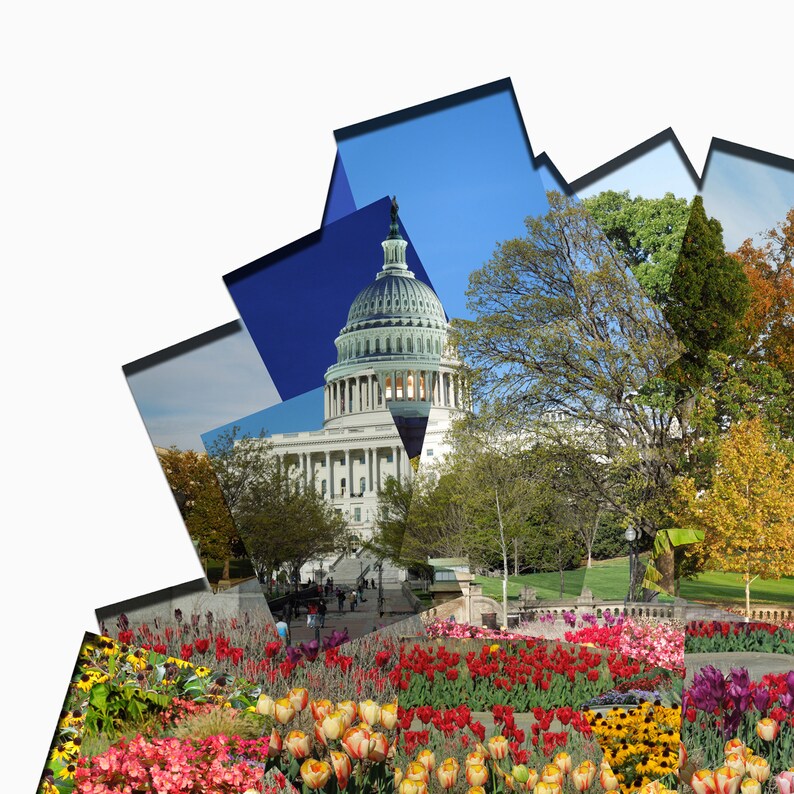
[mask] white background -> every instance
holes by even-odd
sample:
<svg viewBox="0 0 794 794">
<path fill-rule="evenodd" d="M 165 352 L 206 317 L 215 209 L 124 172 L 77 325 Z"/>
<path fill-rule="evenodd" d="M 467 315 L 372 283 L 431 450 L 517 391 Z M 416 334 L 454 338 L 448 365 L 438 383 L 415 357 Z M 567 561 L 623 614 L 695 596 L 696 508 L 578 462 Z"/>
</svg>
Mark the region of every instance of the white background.
<svg viewBox="0 0 794 794">
<path fill-rule="evenodd" d="M 700 172 L 712 135 L 794 158 L 791 64 L 792 12 L 761 2 L 741 6 L 689 2 L 629 3 L 503 4 L 495 11 L 459 2 L 299 4 L 289 10 L 262 3 L 7 3 L 0 19 L 2 83 L 0 244 L 4 271 L 2 290 L 4 465 L 2 589 L 4 603 L 2 692 L 6 790 L 30 792 L 36 785 L 84 629 L 95 629 L 93 608 L 193 578 L 201 573 L 122 373 L 121 365 L 236 318 L 220 276 L 319 227 L 335 150 L 334 129 L 505 77 L 512 78 L 535 154 L 546 150 L 567 180 L 573 180 L 671 125 Z"/>
</svg>

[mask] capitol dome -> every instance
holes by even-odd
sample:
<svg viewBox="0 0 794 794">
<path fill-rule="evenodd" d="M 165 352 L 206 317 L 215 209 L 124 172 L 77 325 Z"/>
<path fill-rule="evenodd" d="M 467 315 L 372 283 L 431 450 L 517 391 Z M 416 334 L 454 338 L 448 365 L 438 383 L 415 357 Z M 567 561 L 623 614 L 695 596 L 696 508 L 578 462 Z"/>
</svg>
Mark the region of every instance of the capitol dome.
<svg viewBox="0 0 794 794">
<path fill-rule="evenodd" d="M 325 427 L 342 427 L 359 416 L 363 422 L 369 413 L 388 410 L 395 421 L 421 418 L 426 423 L 431 406 L 443 411 L 458 410 L 464 407 L 463 385 L 457 373 L 458 363 L 447 347 L 448 323 L 441 302 L 429 285 L 417 279 L 406 263 L 407 241 L 401 236 L 397 219 L 397 206 L 394 200 L 389 234 L 383 242 L 383 265 L 373 281 L 362 289 L 351 304 L 346 323 L 336 339 L 337 361 L 325 373 Z"/>
</svg>

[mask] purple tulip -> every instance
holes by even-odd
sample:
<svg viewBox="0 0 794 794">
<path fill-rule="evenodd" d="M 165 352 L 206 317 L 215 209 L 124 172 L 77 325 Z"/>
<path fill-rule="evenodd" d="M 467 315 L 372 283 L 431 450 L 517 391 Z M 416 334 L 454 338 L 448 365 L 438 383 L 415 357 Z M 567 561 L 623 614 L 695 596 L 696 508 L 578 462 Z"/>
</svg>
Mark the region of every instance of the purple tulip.
<svg viewBox="0 0 794 794">
<path fill-rule="evenodd" d="M 732 668 L 729 678 L 729 684 L 727 690 L 728 695 L 731 697 L 737 707 L 742 711 L 746 711 L 751 703 L 750 678 L 748 670 L 743 668 Z"/>
<path fill-rule="evenodd" d="M 735 708 L 730 713 L 726 713 L 724 717 L 723 732 L 723 739 L 731 738 L 735 735 L 742 718 L 743 711 L 739 709 Z"/>
<path fill-rule="evenodd" d="M 779 697 L 779 705 L 783 708 L 790 713 L 794 712 L 794 695 L 788 692 L 787 692 Z"/>
<path fill-rule="evenodd" d="M 794 670 L 789 671 L 786 677 L 786 681 L 789 694 L 794 697 Z"/>
<path fill-rule="evenodd" d="M 768 690 L 765 688 L 757 688 L 753 695 L 753 703 L 756 709 L 761 712 L 766 712 L 768 708 L 770 700 L 770 696 Z"/>
</svg>

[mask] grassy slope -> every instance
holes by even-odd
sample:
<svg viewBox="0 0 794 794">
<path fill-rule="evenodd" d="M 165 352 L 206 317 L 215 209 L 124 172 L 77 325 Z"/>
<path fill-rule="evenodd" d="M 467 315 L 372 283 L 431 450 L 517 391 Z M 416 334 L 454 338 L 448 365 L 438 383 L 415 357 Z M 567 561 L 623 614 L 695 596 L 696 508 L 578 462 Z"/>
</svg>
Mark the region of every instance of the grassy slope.
<svg viewBox="0 0 794 794">
<path fill-rule="evenodd" d="M 628 583 L 628 558 L 617 558 L 612 560 L 594 561 L 591 569 L 582 568 L 565 572 L 565 598 L 578 597 L 583 586 L 588 587 L 597 598 L 608 600 L 621 600 L 625 597 Z M 707 603 L 744 605 L 744 585 L 738 574 L 729 574 L 710 572 L 700 575 L 697 580 L 681 582 L 681 598 Z M 751 603 L 777 604 L 794 608 L 794 575 L 775 580 L 756 580 L 751 587 Z M 518 598 L 523 584 L 536 588 L 538 599 L 559 599 L 559 573 L 537 573 L 508 578 L 508 598 Z M 478 576 L 477 581 L 483 585 L 483 594 L 501 599 L 501 579 Z"/>
</svg>

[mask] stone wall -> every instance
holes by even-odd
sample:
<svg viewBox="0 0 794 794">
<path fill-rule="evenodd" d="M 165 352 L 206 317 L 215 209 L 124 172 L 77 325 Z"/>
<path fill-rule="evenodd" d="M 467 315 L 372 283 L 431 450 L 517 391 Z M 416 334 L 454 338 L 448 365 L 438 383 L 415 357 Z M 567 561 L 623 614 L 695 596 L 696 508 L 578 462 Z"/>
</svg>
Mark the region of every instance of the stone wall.
<svg viewBox="0 0 794 794">
<path fill-rule="evenodd" d="M 243 618 L 247 612 L 250 619 L 274 624 L 274 620 L 258 582 L 252 580 L 214 595 L 205 578 L 168 588 L 125 601 L 101 607 L 96 610 L 97 621 L 105 623 L 109 632 L 113 633 L 119 616 L 124 612 L 131 624 L 145 622 L 153 625 L 156 619 L 159 625 L 175 625 L 175 609 L 181 609 L 184 623 L 190 623 L 192 615 L 199 615 L 203 624 L 206 619 L 206 613 L 211 612 L 214 619 Z"/>
<path fill-rule="evenodd" d="M 466 597 L 462 596 L 437 606 L 433 607 L 422 613 L 422 619 L 426 623 L 436 620 L 448 620 L 451 616 L 459 623 L 466 623 Z M 501 623 L 502 609 L 501 604 L 489 597 L 483 596 L 473 596 L 472 601 L 472 614 L 471 625 L 482 625 L 482 613 L 497 613 L 497 623 Z"/>
</svg>

